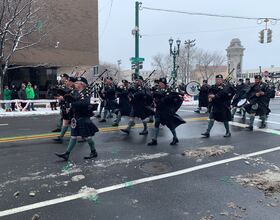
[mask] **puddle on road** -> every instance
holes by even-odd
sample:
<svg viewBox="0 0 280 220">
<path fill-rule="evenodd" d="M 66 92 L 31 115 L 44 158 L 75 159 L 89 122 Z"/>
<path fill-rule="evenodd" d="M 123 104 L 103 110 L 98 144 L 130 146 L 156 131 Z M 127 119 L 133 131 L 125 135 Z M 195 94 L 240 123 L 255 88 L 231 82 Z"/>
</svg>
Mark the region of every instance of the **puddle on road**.
<svg viewBox="0 0 280 220">
<path fill-rule="evenodd" d="M 234 147 L 230 145 L 213 145 L 215 146 L 204 147 L 189 149 L 182 153 L 182 155 L 187 157 L 190 158 L 198 158 L 211 157 L 220 156 L 231 151 L 233 151 Z"/>
</svg>

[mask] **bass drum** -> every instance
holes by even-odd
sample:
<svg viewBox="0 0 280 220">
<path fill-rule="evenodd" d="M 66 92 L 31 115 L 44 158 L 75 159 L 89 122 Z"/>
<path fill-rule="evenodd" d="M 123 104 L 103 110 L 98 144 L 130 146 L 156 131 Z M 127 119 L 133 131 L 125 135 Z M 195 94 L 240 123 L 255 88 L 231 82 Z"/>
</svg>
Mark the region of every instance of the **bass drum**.
<svg viewBox="0 0 280 220">
<path fill-rule="evenodd" d="M 199 95 L 200 89 L 201 86 L 200 86 L 199 82 L 195 81 L 193 81 L 189 82 L 186 86 L 186 93 L 191 96 L 195 96 Z"/>
<path fill-rule="evenodd" d="M 237 103 L 237 107 L 240 108 L 244 106 L 248 103 L 247 99 L 245 98 L 246 99 L 242 99 Z"/>
</svg>

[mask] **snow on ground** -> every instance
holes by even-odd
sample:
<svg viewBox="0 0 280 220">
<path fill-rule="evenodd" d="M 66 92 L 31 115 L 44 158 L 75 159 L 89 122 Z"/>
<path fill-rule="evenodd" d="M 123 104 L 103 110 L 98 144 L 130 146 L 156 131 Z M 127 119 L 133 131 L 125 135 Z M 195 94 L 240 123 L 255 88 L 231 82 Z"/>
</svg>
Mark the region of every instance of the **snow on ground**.
<svg viewBox="0 0 280 220">
<path fill-rule="evenodd" d="M 18 111 L 10 112 L 5 112 L 5 110 L 1 108 L 0 109 L 0 117 L 16 117 L 29 116 L 33 116 L 50 115 L 55 115 L 60 113 L 60 110 L 57 110 L 53 111 L 49 108 L 36 108 L 35 107 L 36 111 L 26 111 L 22 112 Z"/>
</svg>

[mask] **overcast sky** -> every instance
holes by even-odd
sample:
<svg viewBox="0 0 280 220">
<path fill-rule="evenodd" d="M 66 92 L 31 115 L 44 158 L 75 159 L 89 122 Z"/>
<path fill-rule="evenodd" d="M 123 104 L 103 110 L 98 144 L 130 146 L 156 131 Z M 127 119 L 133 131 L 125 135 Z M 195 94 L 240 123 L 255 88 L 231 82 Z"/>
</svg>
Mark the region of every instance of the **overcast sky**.
<svg viewBox="0 0 280 220">
<path fill-rule="evenodd" d="M 270 67 L 271 65 L 280 66 L 280 21 L 275 25 L 271 26 L 273 33 L 273 42 L 270 44 L 260 44 L 258 41 L 258 33 L 265 25 L 258 25 L 255 20 L 244 20 L 225 18 L 217 18 L 198 16 L 192 16 L 181 14 L 142 10 L 140 13 L 140 29 L 142 37 L 140 43 L 140 56 L 145 58 L 144 69 L 151 70 L 151 65 L 152 57 L 159 53 L 168 53 L 169 48 L 168 41 L 170 37 L 184 41 L 188 39 L 196 39 L 198 48 L 199 47 L 209 51 L 218 51 L 226 55 L 226 50 L 232 38 L 239 38 L 246 49 L 245 51 L 243 69 L 259 68 L 257 66 Z M 100 60 L 109 62 L 116 63 L 118 59 L 122 60 L 121 68 L 126 69 L 130 68 L 129 58 L 134 56 L 134 39 L 130 31 L 134 28 L 134 24 L 135 0 L 99 0 L 99 38 Z M 280 0 L 171 0 L 142 0 L 143 6 L 149 7 L 207 13 L 233 15 L 251 17 L 273 17 L 280 18 L 279 10 L 280 4 Z"/>
</svg>

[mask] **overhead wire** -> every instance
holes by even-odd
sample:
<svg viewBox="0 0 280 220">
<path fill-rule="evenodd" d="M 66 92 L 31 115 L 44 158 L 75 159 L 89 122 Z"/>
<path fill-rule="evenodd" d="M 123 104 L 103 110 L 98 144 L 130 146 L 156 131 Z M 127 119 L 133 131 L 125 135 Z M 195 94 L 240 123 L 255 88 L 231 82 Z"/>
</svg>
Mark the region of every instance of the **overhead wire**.
<svg viewBox="0 0 280 220">
<path fill-rule="evenodd" d="M 159 11 L 163 12 L 176 13 L 184 14 L 196 16 L 206 16 L 211 17 L 228 18 L 239 19 L 250 20 L 254 20 L 267 19 L 276 21 L 280 21 L 280 18 L 266 17 L 252 17 L 238 16 L 232 15 L 214 14 L 209 13 L 195 12 L 191 12 L 178 10 L 164 9 L 148 7 L 144 7 L 143 5 L 142 9 L 154 11 Z"/>
</svg>

